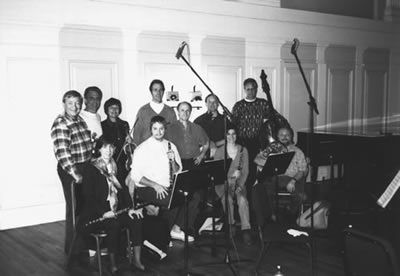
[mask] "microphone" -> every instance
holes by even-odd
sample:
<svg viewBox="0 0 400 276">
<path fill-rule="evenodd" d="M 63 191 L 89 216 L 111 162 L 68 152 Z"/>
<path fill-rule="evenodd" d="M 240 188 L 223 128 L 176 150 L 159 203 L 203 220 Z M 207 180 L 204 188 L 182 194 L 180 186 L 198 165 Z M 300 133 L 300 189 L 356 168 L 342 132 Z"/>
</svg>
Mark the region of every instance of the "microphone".
<svg viewBox="0 0 400 276">
<path fill-rule="evenodd" d="M 184 49 L 187 44 L 185 41 L 183 41 L 178 49 L 176 54 L 176 58 L 179 59 L 182 55 L 182 53 Z"/>
<path fill-rule="evenodd" d="M 294 38 L 292 47 L 291 48 L 291 52 L 294 56 L 296 54 L 299 44 L 300 43 L 298 39 L 296 38 Z"/>
</svg>

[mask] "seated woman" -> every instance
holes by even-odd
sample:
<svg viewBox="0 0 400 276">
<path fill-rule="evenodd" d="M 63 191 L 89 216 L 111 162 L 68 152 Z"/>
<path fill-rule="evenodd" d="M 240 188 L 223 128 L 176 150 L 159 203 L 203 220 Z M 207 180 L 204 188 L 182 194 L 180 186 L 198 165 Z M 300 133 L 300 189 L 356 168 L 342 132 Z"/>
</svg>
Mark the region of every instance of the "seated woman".
<svg viewBox="0 0 400 276">
<path fill-rule="evenodd" d="M 96 147 L 100 154 L 98 158 L 92 160 L 83 176 L 83 181 L 82 185 L 84 201 L 85 202 L 77 227 L 78 234 L 87 235 L 94 232 L 105 231 L 107 235 L 106 242 L 110 258 L 111 272 L 114 273 L 118 270 L 115 259 L 115 255 L 117 251 L 119 243 L 119 238 L 122 227 L 128 227 L 131 233 L 132 240 L 134 251 L 134 261 L 133 265 L 139 269 L 144 271 L 144 267 L 141 261 L 142 229 L 142 210 L 136 211 L 132 209 L 116 216 L 116 212 L 123 208 L 132 206 L 132 202 L 125 207 L 123 203 L 127 204 L 127 200 L 131 201 L 127 188 L 123 188 L 116 178 L 116 164 L 112 157 L 115 150 L 113 144 L 102 136 L 97 142 Z M 90 224 L 87 223 L 99 218 L 103 220 Z"/>
<path fill-rule="evenodd" d="M 236 198 L 238 205 L 239 216 L 241 221 L 241 229 L 243 233 L 243 239 L 246 245 L 250 245 L 252 244 L 250 232 L 251 227 L 250 225 L 248 199 L 247 198 L 245 184 L 249 171 L 249 167 L 248 152 L 246 148 L 238 144 L 237 143 L 237 134 L 236 130 L 233 126 L 229 126 L 226 134 L 227 138 L 227 158 L 233 159 L 232 160 L 228 173 L 228 183 L 229 187 L 228 192 L 228 204 L 229 222 L 232 226 L 234 224 L 233 199 L 236 195 Z M 221 199 L 225 211 L 226 213 L 225 198 L 225 192 L 224 185 L 217 185 L 215 188 L 217 194 Z M 216 150 L 214 158 L 216 160 L 224 159 L 224 147 L 221 147 Z"/>
</svg>

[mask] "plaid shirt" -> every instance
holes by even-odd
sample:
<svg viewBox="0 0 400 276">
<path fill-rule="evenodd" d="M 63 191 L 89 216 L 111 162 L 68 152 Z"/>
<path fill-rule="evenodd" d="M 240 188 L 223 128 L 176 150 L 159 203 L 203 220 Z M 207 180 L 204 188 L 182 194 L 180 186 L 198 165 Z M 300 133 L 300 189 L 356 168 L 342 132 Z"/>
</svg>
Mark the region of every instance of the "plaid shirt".
<svg viewBox="0 0 400 276">
<path fill-rule="evenodd" d="M 56 158 L 63 170 L 64 170 L 70 174 L 74 173 L 78 174 L 75 164 L 89 161 L 92 155 L 92 150 L 93 146 L 91 141 L 90 132 L 87 125 L 83 119 L 78 115 L 75 119 L 65 114 L 57 117 L 54 122 L 51 129 L 51 135 L 54 146 L 54 151 Z"/>
<path fill-rule="evenodd" d="M 294 145 L 288 145 L 288 148 L 287 146 L 289 152 L 295 152 L 295 154 L 290 164 L 285 173 L 285 175 L 290 176 L 288 177 L 293 177 L 300 171 L 306 172 L 307 168 L 307 162 L 305 158 L 305 156 L 301 149 Z"/>
</svg>

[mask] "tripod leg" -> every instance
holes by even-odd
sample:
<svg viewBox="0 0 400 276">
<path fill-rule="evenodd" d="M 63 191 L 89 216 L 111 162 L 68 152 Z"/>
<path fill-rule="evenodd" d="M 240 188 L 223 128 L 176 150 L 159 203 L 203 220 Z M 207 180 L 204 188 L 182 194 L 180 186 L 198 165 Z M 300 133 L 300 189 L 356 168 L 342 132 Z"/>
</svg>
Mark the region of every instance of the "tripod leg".
<svg viewBox="0 0 400 276">
<path fill-rule="evenodd" d="M 185 275 L 189 275 L 188 272 L 188 249 L 188 209 L 188 195 L 185 191 L 184 215 L 185 234 L 184 247 L 184 273 Z"/>
</svg>

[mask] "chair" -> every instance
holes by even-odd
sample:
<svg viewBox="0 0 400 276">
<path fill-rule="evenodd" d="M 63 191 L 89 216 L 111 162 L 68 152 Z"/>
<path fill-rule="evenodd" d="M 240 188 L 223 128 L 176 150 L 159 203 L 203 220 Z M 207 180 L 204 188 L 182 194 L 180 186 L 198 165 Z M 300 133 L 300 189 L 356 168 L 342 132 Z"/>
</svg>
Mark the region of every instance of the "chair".
<svg viewBox="0 0 400 276">
<path fill-rule="evenodd" d="M 72 243 L 69 254 L 68 253 L 67 268 L 70 264 L 73 251 L 73 247 L 74 247 L 77 240 L 76 227 L 76 216 L 75 209 L 76 205 L 75 190 L 75 184 L 73 181 L 71 184 L 71 191 L 72 205 L 71 203 L 73 222 L 73 227 L 74 233 Z M 107 235 L 105 232 L 101 231 L 101 232 L 92 233 L 88 234 L 95 239 L 96 243 L 96 252 L 98 264 L 99 275 L 101 276 L 103 275 L 101 257 L 102 254 L 101 249 L 101 240 L 107 237 Z M 122 228 L 121 231 L 126 233 L 127 243 L 127 252 L 130 265 L 131 264 L 133 255 L 131 248 L 131 244 L 130 233 L 129 228 Z"/>
<path fill-rule="evenodd" d="M 388 276 L 399 276 L 400 274 L 396 257 L 392 246 L 385 240 L 381 238 L 368 234 L 349 228 L 344 231 L 344 242 L 345 246 L 344 257 L 344 263 L 346 276 L 358 276 L 356 275 L 369 276 L 383 275 Z"/>
</svg>

